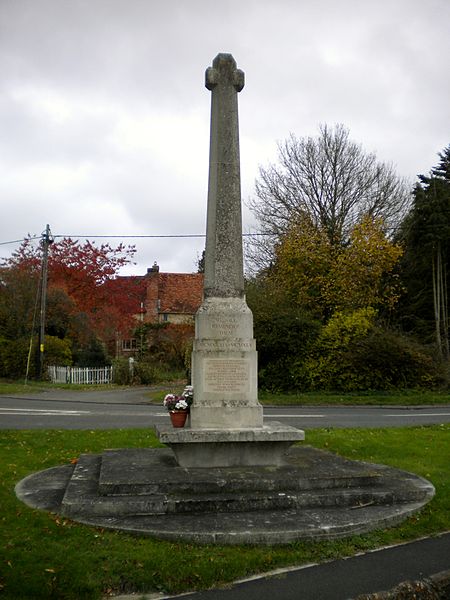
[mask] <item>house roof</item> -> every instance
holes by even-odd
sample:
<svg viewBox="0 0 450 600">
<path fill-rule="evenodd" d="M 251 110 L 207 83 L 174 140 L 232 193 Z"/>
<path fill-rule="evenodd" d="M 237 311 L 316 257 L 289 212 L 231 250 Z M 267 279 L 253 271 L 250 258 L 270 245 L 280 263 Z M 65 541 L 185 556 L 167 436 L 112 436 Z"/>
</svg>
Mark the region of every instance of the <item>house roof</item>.
<svg viewBox="0 0 450 600">
<path fill-rule="evenodd" d="M 184 273 L 157 273 L 152 275 L 158 277 L 158 286 L 159 312 L 168 313 L 191 314 L 195 314 L 201 304 L 203 296 L 203 273 L 197 273 L 188 274 Z"/>
<path fill-rule="evenodd" d="M 196 314 L 203 298 L 203 281 L 204 277 L 202 273 L 164 273 L 149 270 L 146 275 L 120 276 L 113 280 L 116 293 L 126 293 L 134 307 L 133 314 L 141 313 L 141 303 L 148 308 L 152 306 L 158 306 L 158 313 L 187 314 Z"/>
</svg>

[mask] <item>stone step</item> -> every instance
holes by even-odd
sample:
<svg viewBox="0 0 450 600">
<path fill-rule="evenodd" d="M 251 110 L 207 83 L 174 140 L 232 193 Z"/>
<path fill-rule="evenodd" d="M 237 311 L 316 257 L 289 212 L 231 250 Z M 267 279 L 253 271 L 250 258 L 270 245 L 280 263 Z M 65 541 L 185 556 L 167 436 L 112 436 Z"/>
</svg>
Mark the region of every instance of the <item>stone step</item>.
<svg viewBox="0 0 450 600">
<path fill-rule="evenodd" d="M 85 514 L 107 517 L 121 517 L 127 515 L 185 514 L 194 513 L 220 513 L 334 507 L 350 509 L 373 505 L 389 505 L 408 502 L 420 502 L 425 498 L 426 490 L 409 486 L 407 478 L 403 483 L 399 477 L 395 477 L 395 482 L 391 478 L 381 475 L 373 479 L 373 486 L 360 486 L 357 479 L 347 481 L 345 486 L 326 488 L 322 485 L 305 487 L 300 490 L 292 488 L 289 473 L 285 472 L 286 490 L 280 491 L 280 480 L 275 491 L 268 478 L 269 486 L 264 490 L 261 480 L 257 489 L 235 489 L 227 485 L 223 491 L 214 493 L 208 491 L 209 482 L 205 485 L 202 479 L 192 481 L 190 472 L 183 470 L 184 482 L 179 482 L 178 488 L 172 485 L 169 492 L 163 494 L 157 485 L 146 494 L 127 494 L 105 495 L 99 493 L 99 481 L 104 455 L 81 455 L 66 489 L 62 502 L 62 511 L 65 516 L 74 517 Z"/>
<path fill-rule="evenodd" d="M 231 495 L 227 494 L 217 494 L 176 497 L 172 495 L 165 499 L 166 514 L 241 512 L 272 510 L 336 507 L 352 509 L 372 505 L 388 505 L 423 500 L 424 494 L 420 491 L 394 492 L 389 489 L 348 488 L 344 490 L 336 489 L 332 492 L 319 490 L 310 490 L 302 492 L 274 493 L 248 493 Z"/>
<path fill-rule="evenodd" d="M 151 514 L 165 514 L 164 503 L 165 499 L 164 495 L 156 494 L 141 496 L 103 496 L 98 493 L 98 485 L 102 459 L 101 455 L 84 454 L 80 456 L 67 485 L 61 504 L 61 511 L 64 516 L 75 518 L 81 514 L 100 515 Z"/>
<path fill-rule="evenodd" d="M 88 525 L 126 532 L 137 535 L 145 535 L 169 541 L 204 544 L 268 544 L 272 545 L 292 543 L 301 540 L 339 539 L 346 536 L 363 534 L 374 530 L 396 525 L 417 512 L 423 507 L 423 502 L 395 505 L 360 507 L 353 510 L 334 507 L 315 509 L 292 509 L 273 511 L 234 512 L 230 513 L 176 514 L 152 516 L 131 515 L 108 517 L 81 515 L 76 520 Z"/>
<path fill-rule="evenodd" d="M 195 493 L 240 493 L 260 491 L 289 492 L 319 489 L 327 490 L 354 487 L 370 487 L 377 486 L 385 474 L 383 468 L 361 463 L 356 467 L 353 461 L 336 456 L 331 464 L 327 455 L 305 446 L 291 449 L 285 459 L 285 464 L 278 467 L 261 466 L 257 467 L 197 468 L 186 469 L 178 466 L 171 451 L 166 449 L 138 449 L 108 450 L 103 453 L 99 478 L 99 493 L 106 496 L 127 495 L 133 496 L 158 493 L 165 494 L 176 493 L 181 490 L 184 494 Z"/>
</svg>

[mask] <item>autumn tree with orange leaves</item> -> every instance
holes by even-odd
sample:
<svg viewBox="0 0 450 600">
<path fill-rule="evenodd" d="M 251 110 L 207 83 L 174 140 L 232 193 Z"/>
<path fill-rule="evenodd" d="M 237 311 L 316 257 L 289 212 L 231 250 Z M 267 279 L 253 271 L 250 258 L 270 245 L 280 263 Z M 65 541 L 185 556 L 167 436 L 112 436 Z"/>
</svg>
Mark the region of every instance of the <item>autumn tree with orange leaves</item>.
<svg viewBox="0 0 450 600">
<path fill-rule="evenodd" d="M 120 269 L 131 262 L 136 248 L 119 244 L 116 248 L 104 243 L 99 246 L 87 240 L 83 243 L 69 238 L 63 238 L 50 245 L 48 260 L 48 278 L 47 333 L 58 338 L 69 340 L 74 353 L 79 352 L 93 344 L 97 340 L 104 342 L 114 336 L 116 331 L 124 332 L 129 330 L 133 323 L 133 315 L 138 311 L 141 290 L 131 278 L 117 278 Z M 33 334 L 33 314 L 35 313 L 41 274 L 42 248 L 34 245 L 30 239 L 25 239 L 18 250 L 0 264 L 0 338 L 6 342 L 28 337 Z"/>
</svg>

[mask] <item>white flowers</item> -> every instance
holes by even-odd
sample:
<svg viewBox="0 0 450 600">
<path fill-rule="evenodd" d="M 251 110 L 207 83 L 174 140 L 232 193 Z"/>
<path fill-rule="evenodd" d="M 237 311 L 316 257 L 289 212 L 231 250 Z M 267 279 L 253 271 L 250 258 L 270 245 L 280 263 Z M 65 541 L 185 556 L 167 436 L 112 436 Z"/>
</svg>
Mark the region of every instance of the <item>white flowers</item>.
<svg viewBox="0 0 450 600">
<path fill-rule="evenodd" d="M 173 394 L 167 394 L 164 399 L 163 404 L 165 408 L 169 411 L 181 411 L 188 410 L 193 401 L 193 386 L 186 386 L 183 392 L 180 396 Z"/>
<path fill-rule="evenodd" d="M 187 402 L 183 399 L 181 399 L 175 404 L 174 409 L 177 410 L 187 410 L 188 406 Z"/>
</svg>

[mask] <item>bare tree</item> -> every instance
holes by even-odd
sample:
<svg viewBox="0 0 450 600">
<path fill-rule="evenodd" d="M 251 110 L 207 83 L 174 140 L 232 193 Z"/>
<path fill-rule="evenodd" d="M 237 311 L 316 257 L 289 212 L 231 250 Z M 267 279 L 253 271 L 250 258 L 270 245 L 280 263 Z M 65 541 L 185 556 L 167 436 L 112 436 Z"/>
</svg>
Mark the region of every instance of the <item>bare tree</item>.
<svg viewBox="0 0 450 600">
<path fill-rule="evenodd" d="M 352 227 L 364 216 L 382 217 L 387 228 L 394 228 L 400 221 L 409 202 L 410 188 L 405 181 L 397 176 L 392 165 L 378 162 L 375 155 L 365 153 L 362 147 L 349 139 L 349 130 L 342 125 L 331 127 L 324 125 L 319 128 L 318 138 L 298 138 L 293 134 L 286 140 L 278 145 L 278 164 L 271 164 L 266 168 L 260 167 L 259 178 L 256 182 L 256 196 L 248 202 L 259 223 L 259 232 L 267 235 L 252 241 L 251 261 L 255 270 L 268 262 L 274 242 L 285 232 L 293 221 L 305 214 L 318 226 L 325 231 L 333 244 L 344 244 Z"/>
</svg>

